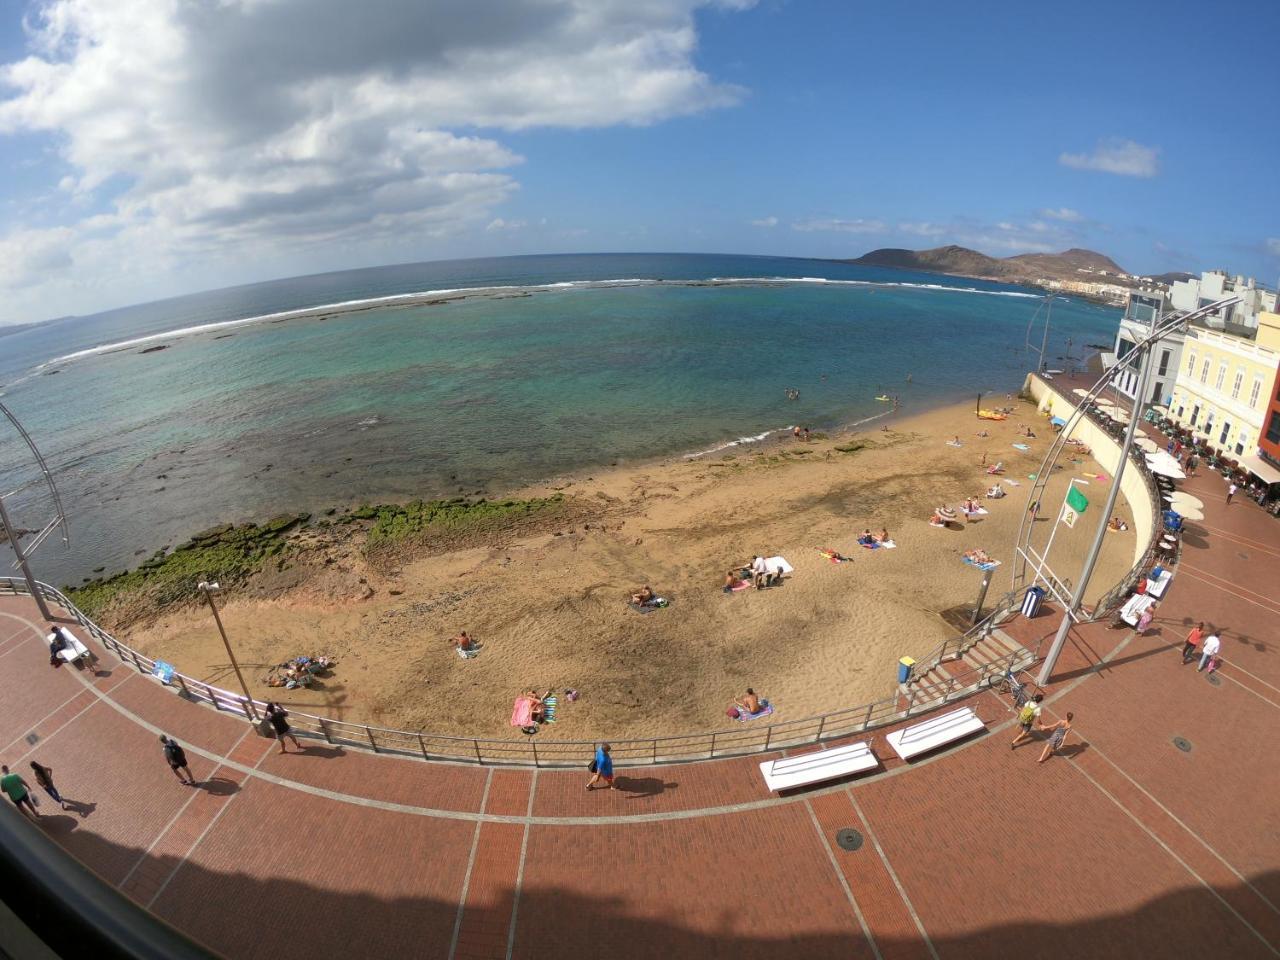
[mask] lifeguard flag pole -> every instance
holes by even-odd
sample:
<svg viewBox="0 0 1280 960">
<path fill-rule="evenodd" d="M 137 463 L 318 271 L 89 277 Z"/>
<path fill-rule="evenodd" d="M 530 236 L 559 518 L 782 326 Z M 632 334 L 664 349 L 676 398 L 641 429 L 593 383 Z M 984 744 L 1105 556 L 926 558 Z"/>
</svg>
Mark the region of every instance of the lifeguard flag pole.
<svg viewBox="0 0 1280 960">
<path fill-rule="evenodd" d="M 981 409 L 981 399 L 982 393 L 978 393 L 975 409 L 975 415 L 979 414 Z"/>
</svg>

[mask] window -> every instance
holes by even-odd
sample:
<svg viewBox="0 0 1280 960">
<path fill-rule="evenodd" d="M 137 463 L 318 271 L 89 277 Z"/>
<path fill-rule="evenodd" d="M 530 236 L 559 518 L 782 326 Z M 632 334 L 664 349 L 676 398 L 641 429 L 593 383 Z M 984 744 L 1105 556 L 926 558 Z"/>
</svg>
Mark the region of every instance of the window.
<svg viewBox="0 0 1280 960">
<path fill-rule="evenodd" d="M 1218 441 L 1220 446 L 1226 446 L 1229 435 L 1230 435 L 1231 425 L 1230 421 L 1224 421 Z"/>
<path fill-rule="evenodd" d="M 1158 376 L 1164 376 L 1167 374 L 1170 357 L 1170 351 L 1166 349 L 1162 351 L 1161 357 L 1158 369 Z"/>
<path fill-rule="evenodd" d="M 1250 407 L 1256 407 L 1262 386 L 1262 377 L 1255 376 L 1251 389 L 1249 401 Z"/>
<path fill-rule="evenodd" d="M 1186 374 L 1189 377 L 1193 376 L 1196 363 L 1196 356 L 1193 352 L 1189 357 L 1188 362 Z"/>
<path fill-rule="evenodd" d="M 1232 399 L 1238 399 L 1242 385 L 1244 374 L 1243 368 L 1238 368 L 1236 372 L 1231 392 Z"/>
<path fill-rule="evenodd" d="M 1234 448 L 1235 452 L 1238 456 L 1245 454 L 1248 441 L 1248 432 L 1245 430 L 1241 430 L 1237 438 L 1237 442 Z"/>
<path fill-rule="evenodd" d="M 1274 444 L 1280 444 L 1280 411 L 1272 411 L 1266 435 L 1267 441 Z"/>
<path fill-rule="evenodd" d="M 1133 342 L 1123 337 L 1120 337 L 1117 345 L 1117 359 L 1122 359 L 1126 356 L 1134 349 L 1135 345 Z"/>
<path fill-rule="evenodd" d="M 1221 363 L 1218 369 L 1215 385 L 1216 390 L 1221 391 L 1224 383 L 1228 367 L 1227 363 Z"/>
<path fill-rule="evenodd" d="M 1189 422 L 1191 426 L 1195 427 L 1200 411 L 1200 405 L 1194 405 Z"/>
<path fill-rule="evenodd" d="M 1207 414 L 1204 422 L 1202 426 L 1203 433 L 1207 436 L 1211 436 L 1216 411 L 1210 410 Z"/>
<path fill-rule="evenodd" d="M 1204 358 L 1200 376 L 1200 382 L 1203 384 L 1207 383 L 1207 380 L 1211 364 L 1210 358 Z"/>
<path fill-rule="evenodd" d="M 1155 404 L 1160 404 L 1161 394 L 1163 384 L 1160 382 L 1156 382 L 1153 386 L 1152 394 L 1150 399 L 1150 403 Z"/>
</svg>

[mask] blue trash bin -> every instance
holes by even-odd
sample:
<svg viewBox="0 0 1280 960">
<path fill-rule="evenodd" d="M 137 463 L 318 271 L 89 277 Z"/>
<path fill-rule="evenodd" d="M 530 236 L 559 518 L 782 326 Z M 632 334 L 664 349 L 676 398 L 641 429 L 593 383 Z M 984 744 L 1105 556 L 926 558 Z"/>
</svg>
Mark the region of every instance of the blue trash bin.
<svg viewBox="0 0 1280 960">
<path fill-rule="evenodd" d="M 906 656 L 900 658 L 898 672 L 898 683 L 903 684 L 909 682 L 912 668 L 915 662 L 913 658 Z"/>
</svg>

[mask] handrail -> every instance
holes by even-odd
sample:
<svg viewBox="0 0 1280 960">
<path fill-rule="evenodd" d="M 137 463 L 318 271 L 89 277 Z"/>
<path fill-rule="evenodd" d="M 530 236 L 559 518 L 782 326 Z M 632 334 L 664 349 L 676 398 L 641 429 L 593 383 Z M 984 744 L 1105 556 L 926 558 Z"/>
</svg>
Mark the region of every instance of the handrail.
<svg viewBox="0 0 1280 960">
<path fill-rule="evenodd" d="M 974 692 L 986 679 L 986 672 L 971 683 L 951 683 L 943 698 L 917 702 L 918 689 L 820 715 L 776 723 L 763 727 L 641 739 L 611 740 L 612 755 L 618 764 L 660 764 L 739 756 L 820 742 L 863 732 L 897 722 Z M 595 741 L 492 740 L 394 729 L 290 711 L 291 727 L 298 732 L 322 738 L 328 743 L 421 758 L 481 764 L 530 765 L 540 767 L 579 766 L 594 747 Z M 157 661 L 122 643 L 95 623 L 55 587 L 36 582 L 44 597 L 64 609 L 92 636 L 120 659 L 144 674 L 151 674 Z M 243 696 L 177 672 L 169 683 L 186 699 L 253 720 L 249 702 Z M 1014 606 L 1015 590 L 1000 599 L 990 614 L 959 638 L 945 643 L 930 657 L 969 641 L 975 642 Z M 26 581 L 0 576 L 0 593 L 29 594 Z M 1007 658 L 1011 664 L 1024 654 L 1016 652 Z M 266 703 L 252 701 L 261 711 Z"/>
<path fill-rule="evenodd" d="M 33 828 L 18 811 L 6 802 L 0 814 L 0 872 L 5 878 L 5 903 L 29 930 L 58 957 L 87 956 L 109 960 L 215 960 L 216 955 L 197 944 L 93 874 L 41 830 Z M 17 947 L 15 931 L 0 926 L 0 954 L 10 956 L 9 948 Z M 12 956 L 26 955 L 24 951 L 13 949 Z"/>
</svg>

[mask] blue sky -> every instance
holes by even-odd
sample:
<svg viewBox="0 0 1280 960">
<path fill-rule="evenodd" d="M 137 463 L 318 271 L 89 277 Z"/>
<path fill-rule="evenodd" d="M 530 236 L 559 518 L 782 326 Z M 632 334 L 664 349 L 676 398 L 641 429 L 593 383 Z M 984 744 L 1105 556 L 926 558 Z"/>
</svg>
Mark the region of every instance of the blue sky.
<svg viewBox="0 0 1280 960">
<path fill-rule="evenodd" d="M 1151 3 L 1053 5 L 662 0 L 494 0 L 483 18 L 465 1 L 228 0 L 222 5 L 144 0 L 0 1 L 0 321 L 22 322 L 276 276 L 408 260 L 515 253 L 636 250 L 709 251 L 845 257 L 883 246 L 927 247 L 956 242 L 995 255 L 1086 245 L 1141 273 L 1221 267 L 1274 285 L 1280 272 L 1280 200 L 1274 39 L 1280 31 L 1280 5 Z"/>
</svg>

